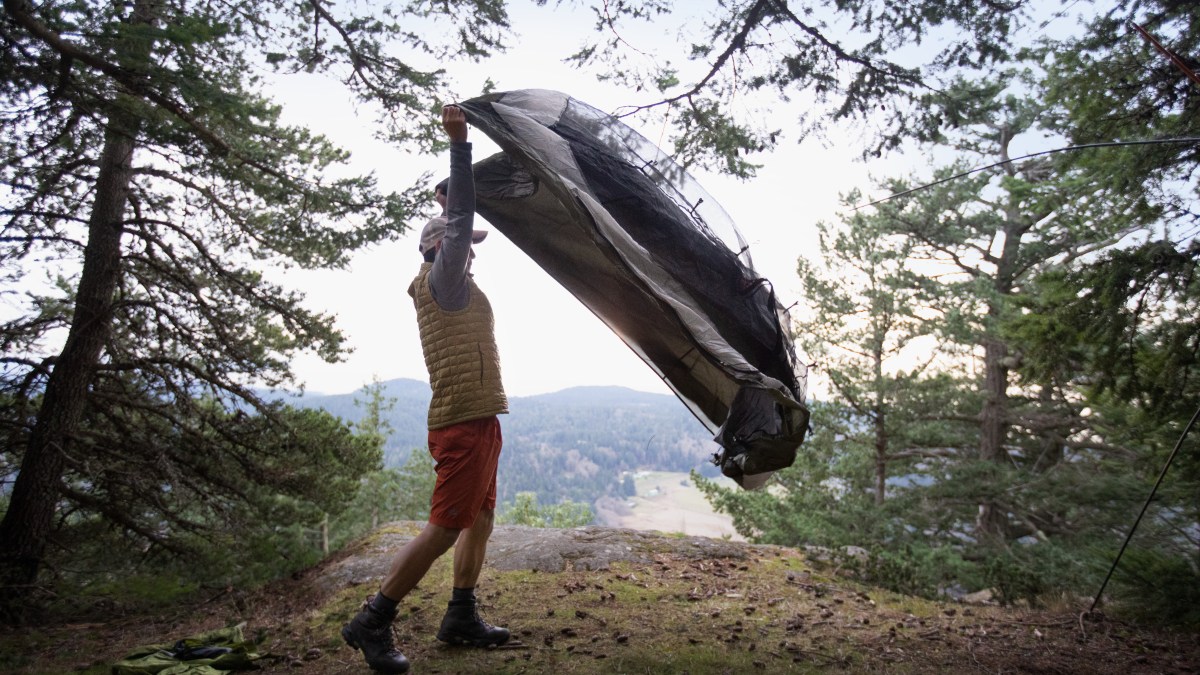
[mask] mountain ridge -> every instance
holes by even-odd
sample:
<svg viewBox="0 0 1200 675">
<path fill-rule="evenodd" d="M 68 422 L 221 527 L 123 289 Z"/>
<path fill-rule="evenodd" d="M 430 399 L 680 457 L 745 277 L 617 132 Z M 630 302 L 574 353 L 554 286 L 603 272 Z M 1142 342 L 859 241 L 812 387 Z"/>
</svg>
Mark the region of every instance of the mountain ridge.
<svg viewBox="0 0 1200 675">
<path fill-rule="evenodd" d="M 504 444 L 499 471 L 499 501 L 511 501 L 517 492 L 534 492 L 543 504 L 557 503 L 565 499 L 592 504 L 603 497 L 620 498 L 624 473 L 643 469 L 680 472 L 696 470 L 710 477 L 719 473 L 708 460 L 717 449 L 709 432 L 676 397 L 613 385 L 582 385 L 544 394 L 509 398 L 510 414 L 502 416 Z M 384 465 L 391 468 L 400 467 L 413 451 L 425 449 L 427 441 L 426 415 L 430 398 L 429 383 L 409 378 L 399 378 L 380 382 L 384 398 L 395 402 L 383 415 L 392 430 L 385 444 Z M 362 419 L 362 408 L 355 400 L 365 401 L 367 386 L 346 394 L 307 394 L 285 398 L 292 405 L 322 409 L 352 424 Z"/>
</svg>

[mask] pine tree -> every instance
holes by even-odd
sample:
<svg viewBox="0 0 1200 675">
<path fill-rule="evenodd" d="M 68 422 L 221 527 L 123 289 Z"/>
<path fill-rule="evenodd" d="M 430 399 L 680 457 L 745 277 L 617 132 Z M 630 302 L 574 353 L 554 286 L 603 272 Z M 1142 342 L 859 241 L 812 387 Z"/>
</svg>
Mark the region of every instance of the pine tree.
<svg viewBox="0 0 1200 675">
<path fill-rule="evenodd" d="M 981 405 L 977 414 L 979 435 L 976 453 L 983 474 L 995 473 L 994 488 L 982 492 L 975 527 L 976 536 L 997 546 L 1025 535 L 1037 535 L 1050 526 L 1051 515 L 1030 513 L 1002 493 L 1008 466 L 1033 466 L 1044 472 L 1062 460 L 1064 449 L 1086 449 L 1096 441 L 1078 438 L 1083 422 L 1069 390 L 1052 381 L 1035 382 L 1022 392 L 1014 390 L 1013 370 L 1023 357 L 1022 347 L 1006 340 L 1003 327 L 1018 310 L 1015 300 L 1031 292 L 1031 282 L 1043 271 L 1076 265 L 1093 252 L 1112 246 L 1144 224 L 1124 207 L 1128 197 L 1079 173 L 1066 171 L 1052 156 L 1000 164 L 994 169 L 937 185 L 882 204 L 878 216 L 888 232 L 913 241 L 912 256 L 928 262 L 923 281 L 938 298 L 943 318 L 937 331 L 946 345 L 954 345 L 963 369 L 976 368 Z M 959 83 L 944 97 L 930 98 L 955 131 L 941 136 L 939 145 L 956 151 L 966 165 L 981 165 L 1011 157 L 1010 147 L 1019 136 L 1042 133 L 1055 114 L 1026 92 L 1037 83 L 1017 78 L 984 85 Z M 947 168 L 934 177 L 950 176 L 962 170 L 962 165 Z M 888 187 L 897 194 L 910 186 L 898 180 Z"/>
<path fill-rule="evenodd" d="M 597 7 L 596 37 L 571 58 L 582 67 L 596 67 L 604 75 L 650 97 L 646 103 L 621 109 L 620 115 L 661 115 L 672 132 L 673 156 L 681 162 L 748 178 L 758 167 L 749 158 L 788 138 L 799 140 L 841 124 L 861 125 L 865 153 L 874 157 L 920 134 L 937 116 L 920 102 L 924 94 L 944 88 L 954 77 L 985 72 L 1010 60 L 1019 50 L 1014 47 L 1034 24 L 1029 2 L 998 3 L 985 0 L 925 0 L 901 3 L 878 0 L 779 2 L 775 0 L 711 3 L 699 14 L 696 4 L 646 0 L 634 0 Z M 638 22 L 677 26 L 678 40 L 648 42 L 631 37 Z M 786 104 L 801 102 L 798 111 Z"/>
<path fill-rule="evenodd" d="M 1181 234 L 1195 227 L 1198 214 L 1195 204 L 1200 188 L 1196 173 L 1200 158 L 1200 83 L 1196 61 L 1200 48 L 1200 30 L 1194 6 L 1169 0 L 1119 1 L 1103 14 L 1090 21 L 1078 40 L 1049 42 L 1037 56 L 1048 63 L 1046 101 L 1062 110 L 1054 128 L 1076 145 L 1123 142 L 1131 144 L 1070 153 L 1063 160 L 1132 197 L 1130 205 L 1150 218 L 1159 217 L 1164 230 Z M 1155 42 L 1169 53 L 1163 54 Z"/>
<path fill-rule="evenodd" d="M 1096 377 L 1064 363 L 1065 371 L 1021 369 L 1025 359 L 1046 364 L 1081 343 L 1065 341 L 1046 360 L 1035 354 L 1041 344 L 1012 329 L 1030 309 L 1055 296 L 1037 280 L 1053 271 L 1077 269 L 1146 225 L 1126 195 L 1080 170 L 1064 169 L 1048 158 L 1009 163 L 901 196 L 847 218 L 842 230 L 824 230 L 821 264 L 801 261 L 810 322 L 800 327 L 808 352 L 824 362 L 834 395 L 815 423 L 832 426 L 831 434 L 816 433 L 794 468 L 781 473 L 778 492 L 743 496 L 710 490 L 718 506 L 733 514 L 740 532 L 777 543 L 869 546 L 877 549 L 875 573 L 899 580 L 914 578 L 895 558 L 903 553 L 920 558 L 929 546 L 940 545 L 972 583 L 993 585 L 1005 599 L 1034 596 L 1057 584 L 1073 584 L 1087 578 L 1089 548 L 1113 529 L 1136 490 L 1137 474 L 1119 467 L 1139 454 L 1126 435 L 1113 432 L 1109 407 L 1085 410 L 1081 377 Z M 953 150 L 962 162 L 936 172 L 935 179 L 1010 156 L 1009 148 L 1019 135 L 1041 132 L 1050 113 L 1032 97 L 1021 97 L 1017 80 L 982 86 L 960 83 L 946 100 L 933 101 L 957 131 L 940 137 L 939 148 Z M 906 345 L 921 345 L 904 366 L 891 365 Z M 886 184 L 889 192 L 903 193 L 911 183 L 897 180 Z M 895 463 L 895 487 L 885 493 L 889 463 Z"/>
<path fill-rule="evenodd" d="M 824 223 L 817 225 L 821 235 L 818 262 L 801 259 L 798 268 L 807 310 L 797 341 L 833 390 L 837 402 L 849 408 L 860 423 L 850 426 L 862 430 L 846 437 L 845 443 L 870 446 L 874 467 L 874 502 L 881 506 L 886 499 L 888 473 L 898 470 L 892 464 L 909 463 L 920 454 L 916 448 L 907 446 L 902 428 L 919 413 L 905 408 L 933 359 L 925 358 L 911 366 L 906 362 L 921 353 L 937 353 L 919 348 L 924 338 L 930 337 L 935 298 L 915 271 L 911 252 L 915 242 L 888 235 L 869 213 L 854 214 L 843 227 L 835 229 Z M 857 202 L 861 196 L 854 190 L 845 200 L 848 205 Z"/>
<path fill-rule="evenodd" d="M 340 177 L 347 154 L 305 129 L 280 124 L 280 109 L 262 96 L 265 73 L 312 72 L 340 76 L 360 102 L 379 112 L 381 137 L 422 149 L 434 146 L 432 116 L 446 92 L 440 58 L 477 57 L 496 47 L 506 20 L 502 6 L 482 0 L 408 9 L 425 17 L 451 16 L 458 30 L 444 46 L 400 24 L 405 15 L 373 7 L 369 16 L 320 0 L 284 6 L 259 2 L 167 4 L 151 0 L 34 5 L 23 0 L 5 0 L 0 32 L 3 111 L 0 139 L 4 221 L 0 252 L 6 283 L 16 282 L 33 266 L 56 271 L 54 288 L 30 295 L 26 313 L 0 327 L 5 352 L 2 390 L 10 403 L 4 452 L 17 474 L 0 531 L 0 581 L 6 601 L 27 598 L 37 579 L 56 514 L 63 507 L 88 508 L 87 494 L 105 490 L 104 475 L 90 454 L 99 446 L 121 447 L 119 438 L 96 438 L 86 421 L 92 416 L 145 416 L 187 433 L 227 434 L 227 417 L 209 413 L 210 402 L 259 415 L 279 435 L 289 434 L 289 420 L 259 398 L 250 385 L 289 383 L 289 358 L 297 350 L 311 350 L 333 360 L 345 349 L 330 317 L 304 310 L 299 296 L 265 281 L 259 269 L 266 263 L 337 268 L 357 247 L 398 236 L 418 206 L 420 190 L 381 194 L 373 176 Z M 61 350 L 50 346 L 57 329 L 67 333 Z M 64 483 L 87 487 L 65 492 Z M 412 62 L 394 56 L 402 48 Z M 240 458 L 254 465 L 253 452 Z"/>
</svg>

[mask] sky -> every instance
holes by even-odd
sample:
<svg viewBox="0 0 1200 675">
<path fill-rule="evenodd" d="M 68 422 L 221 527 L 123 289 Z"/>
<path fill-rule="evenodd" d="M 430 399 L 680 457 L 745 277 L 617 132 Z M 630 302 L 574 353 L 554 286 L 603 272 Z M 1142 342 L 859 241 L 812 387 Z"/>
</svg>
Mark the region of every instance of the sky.
<svg viewBox="0 0 1200 675">
<path fill-rule="evenodd" d="M 592 314 L 497 231 L 476 247 L 473 275 L 493 305 L 505 387 L 510 396 L 529 396 L 578 386 L 617 385 L 642 391 L 669 393 L 668 387 Z M 309 354 L 295 359 L 294 370 L 309 392 L 346 394 L 376 379 L 410 378 L 428 381 L 408 287 L 421 262 L 416 243 L 424 217 L 410 221 L 411 231 L 400 240 L 360 252 L 345 271 L 290 270 L 274 279 L 307 295 L 307 307 L 333 314 L 353 351 L 344 362 L 330 365 Z M 758 273 L 771 281 L 785 307 L 800 299 L 796 259 L 817 252 L 816 222 L 838 220 L 839 194 L 870 185 L 870 176 L 885 176 L 883 162 L 867 165 L 857 160 L 861 148 L 851 140 L 827 142 L 811 138 L 798 146 L 793 139 L 755 161 L 763 165 L 753 180 L 743 181 L 702 171 L 691 173 L 725 210 L 747 240 Z M 595 23 L 587 12 L 563 6 L 513 9 L 512 24 L 519 32 L 511 49 L 482 63 L 448 66 L 466 98 L 479 93 L 489 77 L 500 91 L 531 88 L 560 90 L 605 112 L 647 100 L 647 95 L 602 82 L 560 60 L 578 48 Z M 282 87 L 275 96 L 285 109 L 285 121 L 309 126 L 352 152 L 351 168 L 376 172 L 382 190 L 404 190 L 427 170 L 443 176 L 448 170 L 448 158 L 405 154 L 370 137 L 371 119 L 357 114 L 337 82 Z M 476 161 L 497 152 L 497 147 L 478 130 L 470 130 Z M 656 29 L 625 35 L 633 42 L 663 39 Z M 652 141 L 665 144 L 662 125 L 650 130 L 630 123 Z M 794 107 L 773 123 L 785 128 L 802 110 Z M 485 220 L 477 216 L 476 228 L 491 229 Z"/>
</svg>

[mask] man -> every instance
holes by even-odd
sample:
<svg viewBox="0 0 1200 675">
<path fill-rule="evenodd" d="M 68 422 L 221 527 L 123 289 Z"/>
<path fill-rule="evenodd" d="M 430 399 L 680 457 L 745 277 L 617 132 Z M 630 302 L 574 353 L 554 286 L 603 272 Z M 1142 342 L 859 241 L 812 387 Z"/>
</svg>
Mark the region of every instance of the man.
<svg viewBox="0 0 1200 675">
<path fill-rule="evenodd" d="M 437 476 L 428 525 L 398 552 L 379 591 L 341 631 L 348 645 L 362 651 L 367 664 L 375 670 L 390 673 L 407 672 L 409 662 L 393 645 L 391 629 L 398 602 L 418 584 L 436 559 L 453 547 L 453 594 L 436 638 L 445 642 L 483 647 L 501 645 L 509 639 L 509 631 L 480 620 L 474 593 L 492 530 L 496 497 L 496 470 L 502 442 L 498 414 L 509 412 L 502 384 L 490 303 L 471 278 L 472 244 L 481 241 L 487 232 L 473 230 L 475 195 L 465 112 L 453 105 L 442 110 L 442 124 L 451 142 L 451 176 L 434 190 L 443 215 L 430 220 L 421 233 L 419 249 L 426 259 L 408 290 L 413 299 L 432 390 L 428 419 L 430 452 L 436 463 Z"/>
</svg>

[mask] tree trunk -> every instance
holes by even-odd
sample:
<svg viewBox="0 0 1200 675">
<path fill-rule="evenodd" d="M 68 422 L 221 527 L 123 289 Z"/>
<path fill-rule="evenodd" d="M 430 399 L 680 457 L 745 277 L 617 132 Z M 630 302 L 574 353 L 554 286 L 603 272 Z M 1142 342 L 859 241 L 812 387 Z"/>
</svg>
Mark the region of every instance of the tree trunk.
<svg viewBox="0 0 1200 675">
<path fill-rule="evenodd" d="M 95 186 L 95 199 L 88 223 L 88 236 L 69 334 L 48 379 L 42 401 L 13 488 L 8 509 L 0 525 L 0 616 L 19 620 L 37 580 L 58 503 L 65 458 L 87 407 L 88 390 L 111 330 L 112 309 L 119 278 L 123 224 L 132 177 L 132 158 L 141 121 L 118 106 L 110 113 Z M 145 0 L 139 0 L 130 21 L 150 24 L 154 19 L 151 4 Z M 129 59 L 148 56 L 152 45 L 145 40 L 130 46 Z"/>
<path fill-rule="evenodd" d="M 985 344 L 985 358 L 984 406 L 980 414 L 980 435 L 979 458 L 985 462 L 1002 463 L 1007 459 L 1007 452 L 1004 446 L 1009 426 L 1007 388 L 1008 368 L 1003 364 L 1007 353 L 1007 345 L 999 340 L 988 339 Z M 1003 542 L 1006 529 L 1006 516 L 991 500 L 985 499 L 980 502 L 976 525 L 980 541 Z"/>
<path fill-rule="evenodd" d="M 1007 412 L 1008 408 L 1007 387 L 1008 369 L 1004 364 L 1004 360 L 1007 355 L 1007 345 L 1001 341 L 990 339 L 985 343 L 985 363 L 984 404 L 981 413 L 981 427 L 980 458 L 986 461 L 1002 462 L 1007 455 L 1004 446 L 1006 440 L 1008 427 Z"/>
<path fill-rule="evenodd" d="M 69 335 L 47 382 L 45 393 L 15 482 L 8 510 L 0 526 L 0 579 L 6 594 L 24 595 L 35 582 L 55 512 L 64 465 L 64 455 L 86 408 L 88 387 L 110 331 L 112 301 L 117 285 L 121 253 L 122 217 L 127 201 L 134 141 L 127 131 L 110 128 L 102 155 L 83 266 Z"/>
<path fill-rule="evenodd" d="M 327 557 L 329 554 L 329 517 L 327 512 L 323 514 L 323 519 L 321 525 L 321 548 L 323 556 Z"/>
<path fill-rule="evenodd" d="M 888 440 L 887 438 L 885 413 L 881 406 L 877 411 L 875 423 L 875 458 L 876 472 L 875 501 L 876 505 L 883 505 L 886 495 L 887 459 Z"/>
<path fill-rule="evenodd" d="M 986 333 L 983 338 L 984 354 L 984 403 L 980 415 L 980 434 L 979 457 L 982 461 L 998 465 L 1010 460 L 1005 446 L 1010 427 L 1009 402 L 1007 394 L 1009 372 L 1007 343 L 998 337 L 998 326 L 1003 314 L 1003 304 L 1012 293 L 1014 285 L 1014 270 L 1020 251 L 1022 235 L 1026 229 L 1018 203 L 1011 199 L 1005 210 L 1004 241 L 1000 255 L 994 261 L 997 267 L 992 288 L 994 295 L 988 302 Z M 980 504 L 976 523 L 977 535 L 981 542 L 1002 545 L 1006 542 L 1008 516 L 993 500 L 984 498 Z M 1001 157 L 1007 158 L 1011 134 L 1006 130 L 1001 139 Z"/>
<path fill-rule="evenodd" d="M 1063 462 L 1065 458 L 1064 446 L 1062 441 L 1058 439 L 1048 431 L 1042 434 L 1040 441 L 1040 451 L 1034 466 L 1034 470 L 1039 473 L 1044 473 Z M 1041 389 L 1039 395 L 1039 402 L 1043 411 L 1050 410 L 1053 404 L 1052 391 L 1051 385 L 1044 385 Z"/>
<path fill-rule="evenodd" d="M 884 347 L 887 331 L 881 324 L 875 323 L 872 345 L 872 360 L 874 384 L 873 394 L 875 467 L 876 471 L 875 500 L 876 505 L 882 505 L 886 495 L 887 459 L 888 444 L 886 399 L 883 389 L 884 375 L 883 371 L 884 355 Z"/>
</svg>

